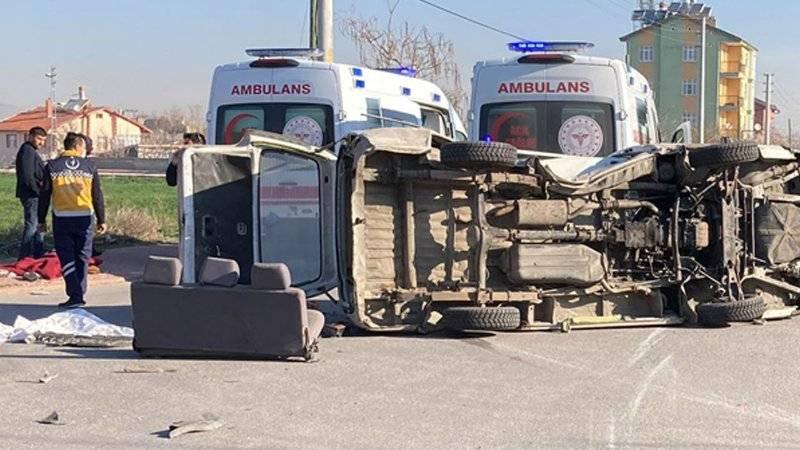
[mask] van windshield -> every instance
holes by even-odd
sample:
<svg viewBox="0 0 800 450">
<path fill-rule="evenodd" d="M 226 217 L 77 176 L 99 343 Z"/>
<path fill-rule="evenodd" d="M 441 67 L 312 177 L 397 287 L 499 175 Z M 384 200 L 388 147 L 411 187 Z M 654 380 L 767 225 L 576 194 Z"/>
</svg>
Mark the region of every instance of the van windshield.
<svg viewBox="0 0 800 450">
<path fill-rule="evenodd" d="M 486 140 L 507 142 L 520 149 L 581 156 L 606 156 L 615 150 L 613 111 L 612 105 L 604 103 L 564 101 L 540 101 L 538 102 L 519 102 L 486 104 L 481 108 L 480 123 L 480 138 Z"/>
<path fill-rule="evenodd" d="M 266 103 L 262 104 L 243 104 L 222 106 L 218 109 L 216 135 L 216 144 L 233 144 L 239 141 L 247 129 L 253 129 L 267 131 L 291 136 L 308 144 L 319 146 L 328 144 L 334 141 L 333 111 L 331 106 L 318 104 L 284 103 Z"/>
</svg>

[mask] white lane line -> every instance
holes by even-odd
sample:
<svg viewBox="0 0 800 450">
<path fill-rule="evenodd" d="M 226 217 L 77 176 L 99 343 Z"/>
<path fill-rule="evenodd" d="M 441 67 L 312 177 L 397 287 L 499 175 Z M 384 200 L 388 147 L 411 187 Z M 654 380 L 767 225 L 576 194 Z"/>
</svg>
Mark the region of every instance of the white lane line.
<svg viewBox="0 0 800 450">
<path fill-rule="evenodd" d="M 665 328 L 658 328 L 649 335 L 638 345 L 633 354 L 628 361 L 628 368 L 632 367 L 639 361 L 652 349 L 666 337 L 662 334 L 666 331 Z"/>
</svg>

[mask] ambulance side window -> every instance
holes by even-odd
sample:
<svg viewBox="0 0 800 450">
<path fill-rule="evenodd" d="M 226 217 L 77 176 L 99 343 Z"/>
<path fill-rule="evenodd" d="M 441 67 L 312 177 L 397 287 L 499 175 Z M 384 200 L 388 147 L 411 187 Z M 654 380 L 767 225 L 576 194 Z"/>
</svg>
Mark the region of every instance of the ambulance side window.
<svg viewBox="0 0 800 450">
<path fill-rule="evenodd" d="M 367 126 L 370 128 L 379 128 L 383 126 L 383 122 L 380 118 L 381 114 L 380 103 L 379 99 L 373 98 L 366 98 L 367 118 Z"/>
<path fill-rule="evenodd" d="M 422 126 L 445 136 L 451 136 L 451 130 L 452 128 L 449 115 L 447 112 L 432 108 L 421 107 Z"/>
<path fill-rule="evenodd" d="M 636 98 L 636 107 L 638 128 L 637 133 L 637 139 L 635 139 L 639 144 L 643 145 L 652 143 L 651 129 L 650 124 L 649 112 L 646 101 L 640 98 Z"/>
</svg>

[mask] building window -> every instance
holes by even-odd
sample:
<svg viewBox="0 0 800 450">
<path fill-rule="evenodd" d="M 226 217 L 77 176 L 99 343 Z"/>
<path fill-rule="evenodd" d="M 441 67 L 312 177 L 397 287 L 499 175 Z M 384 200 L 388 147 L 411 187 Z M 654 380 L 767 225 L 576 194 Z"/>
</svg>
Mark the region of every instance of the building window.
<svg viewBox="0 0 800 450">
<path fill-rule="evenodd" d="M 641 47 L 640 48 L 640 62 L 652 62 L 654 58 L 654 51 L 652 46 L 643 46 Z"/>
<path fill-rule="evenodd" d="M 6 147 L 9 148 L 15 148 L 17 145 L 17 135 L 15 134 L 7 134 L 6 137 Z"/>
<path fill-rule="evenodd" d="M 684 113 L 682 117 L 682 122 L 686 122 L 686 121 L 690 122 L 693 129 L 698 127 L 698 117 L 696 113 Z"/>
<path fill-rule="evenodd" d="M 697 80 L 684 80 L 682 86 L 682 94 L 685 96 L 696 96 L 698 92 L 698 85 Z"/>
<path fill-rule="evenodd" d="M 684 46 L 683 49 L 683 58 L 682 58 L 684 62 L 696 62 L 698 58 L 698 46 Z"/>
<path fill-rule="evenodd" d="M 96 115 L 96 119 L 103 119 L 103 114 L 99 113 L 97 114 Z"/>
</svg>

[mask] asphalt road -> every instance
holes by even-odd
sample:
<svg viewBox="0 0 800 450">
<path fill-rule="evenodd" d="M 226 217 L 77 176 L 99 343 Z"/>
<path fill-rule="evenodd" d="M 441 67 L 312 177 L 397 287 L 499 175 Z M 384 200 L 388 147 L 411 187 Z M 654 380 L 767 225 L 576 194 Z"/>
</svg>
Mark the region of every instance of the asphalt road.
<svg viewBox="0 0 800 450">
<path fill-rule="evenodd" d="M 501 334 L 481 337 L 371 335 L 323 340 L 319 364 L 251 361 L 141 360 L 130 349 L 104 350 L 53 348 L 20 344 L 0 344 L 0 448 L 133 448 L 167 446 L 181 448 L 301 448 L 305 449 L 590 447 L 597 448 L 688 447 L 800 447 L 800 348 L 800 321 L 794 319 L 763 325 L 740 324 L 726 329 L 668 328 Z M 122 325 L 130 322 L 126 287 L 108 286 L 93 289 L 89 297 L 94 313 Z M 47 315 L 60 296 L 0 295 L 0 322 L 9 323 L 18 312 L 33 318 Z M 216 414 L 226 423 L 221 430 L 166 439 L 163 432 L 171 422 L 196 418 L 207 411 Z M 130 364 L 176 370 L 154 374 L 115 374 Z M 40 425 L 34 421 L 58 410 L 67 425 Z M 33 384 L 46 370 L 60 376 L 48 384 Z"/>
</svg>

